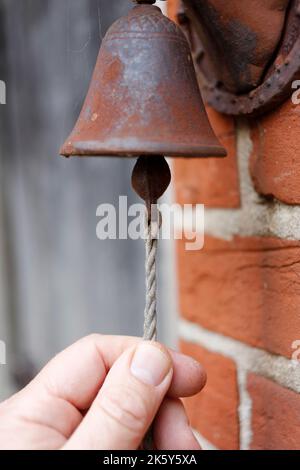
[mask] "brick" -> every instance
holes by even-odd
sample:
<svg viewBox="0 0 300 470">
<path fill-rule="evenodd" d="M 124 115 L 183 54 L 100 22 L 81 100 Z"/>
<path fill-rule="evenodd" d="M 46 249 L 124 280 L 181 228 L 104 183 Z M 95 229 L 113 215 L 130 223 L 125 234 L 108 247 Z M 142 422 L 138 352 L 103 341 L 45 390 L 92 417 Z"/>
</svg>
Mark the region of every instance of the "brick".
<svg viewBox="0 0 300 470">
<path fill-rule="evenodd" d="M 239 448 L 238 400 L 237 376 L 235 365 L 231 360 L 220 355 L 209 352 L 200 346 L 190 343 L 182 342 L 181 347 L 182 351 L 198 360 L 203 365 L 207 372 L 208 376 L 207 383 L 203 391 L 195 397 L 185 399 L 185 406 L 189 416 L 192 426 L 201 433 L 204 437 L 218 448 L 226 450 L 234 450 Z"/>
<path fill-rule="evenodd" d="M 233 118 L 226 116 L 222 116 L 211 108 L 208 108 L 208 114 L 213 128 L 220 141 L 227 148 L 228 156 L 224 158 L 174 159 L 173 164 L 175 180 L 175 196 L 177 201 L 181 204 L 193 204 L 200 203 L 204 204 L 208 207 L 235 208 L 240 207 L 239 182 L 236 153 L 236 130 Z"/>
<path fill-rule="evenodd" d="M 299 450 L 300 436 L 300 395 L 295 392 L 282 387 L 265 378 L 250 374 L 248 378 L 248 388 L 252 401 L 252 428 L 253 436 L 251 445 L 251 449 L 256 450 Z"/>
<path fill-rule="evenodd" d="M 256 120 L 252 125 L 253 151 L 250 161 L 250 169 L 255 188 L 262 195 L 275 198 L 287 204 L 300 204 L 300 161 L 298 157 L 299 149 L 300 121 L 300 106 L 294 106 L 289 100 L 274 112 Z"/>
<path fill-rule="evenodd" d="M 300 243 L 272 238 L 248 237 L 236 237 L 231 241 L 225 241 L 206 236 L 204 249 L 200 251 L 186 251 L 184 246 L 185 240 L 178 242 L 180 309 L 185 318 L 206 328 L 272 352 L 290 357 L 292 352 L 291 343 L 300 338 Z"/>
</svg>

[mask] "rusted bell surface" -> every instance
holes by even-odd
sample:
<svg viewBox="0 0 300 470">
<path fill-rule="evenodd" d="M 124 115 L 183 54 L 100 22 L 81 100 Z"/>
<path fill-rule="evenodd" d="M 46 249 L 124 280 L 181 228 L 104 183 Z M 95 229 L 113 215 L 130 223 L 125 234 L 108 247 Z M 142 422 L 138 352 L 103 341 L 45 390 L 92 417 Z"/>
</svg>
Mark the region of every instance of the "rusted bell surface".
<svg viewBox="0 0 300 470">
<path fill-rule="evenodd" d="M 61 150 L 61 154 L 67 156 L 121 156 L 158 155 L 191 157 L 208 156 L 225 156 L 226 152 L 217 139 L 209 123 L 204 107 L 197 82 L 188 43 L 178 26 L 162 14 L 159 8 L 151 5 L 139 5 L 132 9 L 128 15 L 116 21 L 107 32 L 102 44 L 88 94 L 76 126 Z"/>
</svg>

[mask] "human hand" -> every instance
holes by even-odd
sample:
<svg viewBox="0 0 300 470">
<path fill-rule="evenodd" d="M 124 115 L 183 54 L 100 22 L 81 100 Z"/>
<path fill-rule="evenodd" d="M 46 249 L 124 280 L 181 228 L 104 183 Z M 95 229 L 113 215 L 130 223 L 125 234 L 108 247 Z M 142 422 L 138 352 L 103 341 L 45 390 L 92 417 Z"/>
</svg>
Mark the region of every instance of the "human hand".
<svg viewBox="0 0 300 470">
<path fill-rule="evenodd" d="M 186 414 L 179 397 L 190 396 L 200 391 L 205 384 L 206 376 L 201 366 L 194 360 L 181 354 L 169 350 L 157 343 L 143 342 L 140 338 L 92 335 L 79 341 L 55 357 L 27 387 L 0 405 L 0 448 L 5 450 L 14 449 L 29 450 L 81 449 L 98 450 L 134 450 L 139 448 L 144 436 L 154 419 L 153 431 L 155 448 L 165 450 L 199 450 L 200 448 L 189 426 Z"/>
</svg>

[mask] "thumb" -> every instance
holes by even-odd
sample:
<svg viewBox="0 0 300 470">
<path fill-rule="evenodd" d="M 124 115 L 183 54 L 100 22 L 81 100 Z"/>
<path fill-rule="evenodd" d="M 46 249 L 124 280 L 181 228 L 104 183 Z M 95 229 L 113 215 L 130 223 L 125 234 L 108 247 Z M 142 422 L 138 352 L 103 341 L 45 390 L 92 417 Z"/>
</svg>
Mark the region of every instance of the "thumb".
<svg viewBox="0 0 300 470">
<path fill-rule="evenodd" d="M 133 450 L 138 448 L 146 432 L 150 426 L 171 384 L 173 370 L 171 357 L 166 349 L 158 343 L 144 342 L 135 347 L 125 351 L 114 364 L 110 370 L 98 395 L 84 419 L 63 449 L 121 450 Z"/>
</svg>

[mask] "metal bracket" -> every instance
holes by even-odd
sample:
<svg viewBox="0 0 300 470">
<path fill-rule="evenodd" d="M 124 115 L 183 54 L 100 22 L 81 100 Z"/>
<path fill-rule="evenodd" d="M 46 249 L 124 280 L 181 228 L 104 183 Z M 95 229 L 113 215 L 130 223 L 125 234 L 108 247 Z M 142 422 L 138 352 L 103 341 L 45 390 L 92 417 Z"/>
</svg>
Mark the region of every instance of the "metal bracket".
<svg viewBox="0 0 300 470">
<path fill-rule="evenodd" d="M 256 116 L 271 110 L 289 97 L 293 91 L 292 86 L 293 81 L 300 79 L 300 0 L 252 0 L 245 2 L 238 0 L 188 0 L 182 0 L 178 15 L 178 20 L 190 43 L 199 83 L 204 100 L 219 112 L 232 115 Z M 262 5 L 258 11 L 259 1 Z"/>
</svg>

